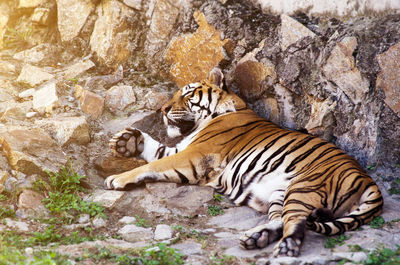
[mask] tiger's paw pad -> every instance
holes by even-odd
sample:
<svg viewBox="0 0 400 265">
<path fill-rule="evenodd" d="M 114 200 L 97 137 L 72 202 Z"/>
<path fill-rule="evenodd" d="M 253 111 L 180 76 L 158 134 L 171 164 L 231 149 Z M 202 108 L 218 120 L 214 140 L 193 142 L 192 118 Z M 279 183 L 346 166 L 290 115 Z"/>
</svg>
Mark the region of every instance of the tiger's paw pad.
<svg viewBox="0 0 400 265">
<path fill-rule="evenodd" d="M 301 240 L 297 238 L 287 237 L 285 238 L 284 238 L 279 242 L 277 244 L 274 248 L 274 255 L 275 257 L 280 255 L 285 256 L 297 257 L 300 253 Z"/>
<path fill-rule="evenodd" d="M 275 241 L 279 239 L 282 235 L 282 229 L 281 222 L 273 222 L 272 222 L 258 226 L 247 231 L 240 239 L 240 243 L 243 248 L 248 249 L 263 248 Z"/>
<path fill-rule="evenodd" d="M 144 148 L 144 139 L 142 133 L 138 130 L 131 128 L 126 128 L 128 129 L 122 130 L 115 134 L 109 142 L 110 148 L 114 155 L 120 157 L 132 157 L 137 156 L 143 152 Z"/>
</svg>

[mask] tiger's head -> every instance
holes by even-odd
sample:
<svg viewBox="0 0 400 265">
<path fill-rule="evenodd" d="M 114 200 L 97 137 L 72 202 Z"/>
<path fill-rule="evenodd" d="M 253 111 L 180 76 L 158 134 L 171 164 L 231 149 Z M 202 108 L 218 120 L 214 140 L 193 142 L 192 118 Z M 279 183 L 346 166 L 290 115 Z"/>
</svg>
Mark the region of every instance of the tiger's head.
<svg viewBox="0 0 400 265">
<path fill-rule="evenodd" d="M 218 68 L 214 68 L 209 74 L 205 80 L 187 85 L 177 91 L 171 100 L 166 103 L 161 109 L 163 116 L 164 122 L 167 126 L 167 133 L 169 137 L 176 137 L 188 134 L 201 126 L 210 120 L 218 116 L 229 112 L 233 112 L 247 107 L 245 102 L 232 92 L 226 88 L 222 71 Z"/>
</svg>

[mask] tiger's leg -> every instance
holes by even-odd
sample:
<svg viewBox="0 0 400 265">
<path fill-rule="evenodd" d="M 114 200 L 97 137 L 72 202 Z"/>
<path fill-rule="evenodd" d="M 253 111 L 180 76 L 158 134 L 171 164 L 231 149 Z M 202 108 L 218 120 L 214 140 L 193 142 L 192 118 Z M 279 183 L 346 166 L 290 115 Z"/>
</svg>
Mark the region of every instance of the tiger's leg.
<svg viewBox="0 0 400 265">
<path fill-rule="evenodd" d="M 124 157 L 140 157 L 144 159 L 149 162 L 177 153 L 179 151 L 178 148 L 171 148 L 164 145 L 155 140 L 147 134 L 137 129 L 133 128 L 127 128 L 122 130 L 115 134 L 109 142 L 110 148 L 115 156 Z"/>
<path fill-rule="evenodd" d="M 285 190 L 281 189 L 274 192 L 271 195 L 268 212 L 269 219 L 270 221 L 268 223 L 257 226 L 245 232 L 245 233 L 240 239 L 240 243 L 243 248 L 248 249 L 263 248 L 282 237 L 283 227 L 281 216 L 283 208 L 283 201 Z"/>
<path fill-rule="evenodd" d="M 120 174 L 110 176 L 106 179 L 104 184 L 106 189 L 123 189 L 128 183 L 136 184 L 146 182 L 165 182 L 184 183 L 195 184 L 200 183 L 207 169 L 215 167 L 219 164 L 220 160 L 210 156 L 206 157 L 202 156 L 202 152 L 200 152 L 195 148 L 190 150 L 186 149 L 176 154 L 159 159 L 142 166 L 129 171 L 124 172 Z M 198 165 L 197 167 L 193 165 Z"/>
</svg>

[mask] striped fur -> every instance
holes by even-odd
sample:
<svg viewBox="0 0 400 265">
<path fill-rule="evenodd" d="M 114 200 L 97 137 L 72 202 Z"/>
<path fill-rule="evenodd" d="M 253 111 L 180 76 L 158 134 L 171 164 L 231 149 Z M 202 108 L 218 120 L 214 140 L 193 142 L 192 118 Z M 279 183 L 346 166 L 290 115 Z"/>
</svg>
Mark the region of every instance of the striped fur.
<svg viewBox="0 0 400 265">
<path fill-rule="evenodd" d="M 162 181 L 212 186 L 217 191 L 226 195 L 237 205 L 247 205 L 259 211 L 268 213 L 270 222 L 256 227 L 246 232 L 241 239 L 241 244 L 245 249 L 261 248 L 278 240 L 273 254 L 295 256 L 299 255 L 305 228 L 327 235 L 333 235 L 357 228 L 381 213 L 383 201 L 379 188 L 354 159 L 332 144 L 314 136 L 284 129 L 258 116 L 237 96 L 224 87 L 222 71 L 217 69 L 212 71 L 208 79 L 202 82 L 190 84 L 177 92 L 171 100 L 162 108 L 169 135 L 173 136 L 184 135 L 184 139 L 174 147 L 167 147 L 156 141 L 145 133 L 131 128 L 115 135 L 110 144 L 115 153 L 129 157 L 138 154 L 138 145 L 140 156 L 150 162 L 144 166 L 106 178 L 105 185 L 107 189 L 122 189 L 129 183 L 137 183 L 151 181 Z"/>
</svg>

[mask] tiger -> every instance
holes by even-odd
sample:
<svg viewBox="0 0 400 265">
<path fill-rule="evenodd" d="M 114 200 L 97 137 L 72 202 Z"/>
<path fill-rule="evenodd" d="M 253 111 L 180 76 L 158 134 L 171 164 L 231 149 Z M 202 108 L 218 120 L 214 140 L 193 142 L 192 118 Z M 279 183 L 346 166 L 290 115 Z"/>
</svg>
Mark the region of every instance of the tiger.
<svg viewBox="0 0 400 265">
<path fill-rule="evenodd" d="M 259 249 L 277 241 L 273 249 L 273 256 L 299 256 L 306 229 L 330 236 L 353 230 L 370 221 L 381 213 L 383 205 L 383 198 L 377 185 L 355 159 L 331 143 L 320 138 L 304 132 L 280 128 L 275 124 L 259 116 L 237 95 L 227 87 L 221 69 L 215 67 L 203 81 L 191 83 L 179 89 L 161 109 L 168 136 L 183 138 L 176 146 L 169 147 L 155 140 L 148 134 L 132 127 L 116 133 L 110 141 L 111 150 L 119 157 L 141 157 L 149 163 L 129 171 L 107 177 L 104 184 L 106 189 L 124 189 L 127 184 L 136 184 L 150 182 L 171 182 L 214 187 L 216 192 L 226 195 L 238 206 L 245 205 L 268 215 L 268 221 L 245 232 L 240 238 L 240 246 L 246 249 Z"/>
</svg>

